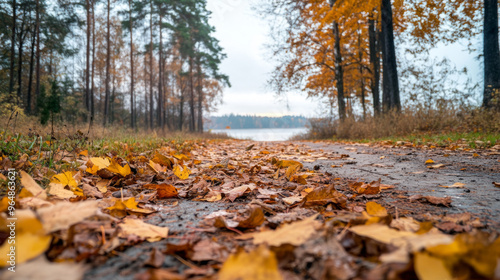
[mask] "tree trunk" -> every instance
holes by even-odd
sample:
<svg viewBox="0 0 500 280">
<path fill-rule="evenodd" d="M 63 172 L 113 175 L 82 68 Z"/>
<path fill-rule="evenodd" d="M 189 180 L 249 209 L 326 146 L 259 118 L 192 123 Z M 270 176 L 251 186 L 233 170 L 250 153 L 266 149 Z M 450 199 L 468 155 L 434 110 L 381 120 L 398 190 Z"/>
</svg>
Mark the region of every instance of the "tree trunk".
<svg viewBox="0 0 500 280">
<path fill-rule="evenodd" d="M 109 110 L 110 88 L 110 67 L 111 53 L 110 30 L 110 0 L 107 0 L 107 28 L 106 39 L 107 45 L 106 58 L 105 89 L 105 93 L 104 112 L 103 125 L 106 126 L 108 121 L 109 114 Z"/>
<path fill-rule="evenodd" d="M 21 25 L 19 33 L 19 37 L 18 60 L 18 84 L 17 93 L 19 100 L 18 98 L 18 103 L 22 101 L 22 70 L 23 56 L 24 36 L 23 38 L 24 33 L 25 17 L 25 13 L 23 13 L 23 16 Z"/>
<path fill-rule="evenodd" d="M 35 90 L 35 95 L 38 102 L 38 100 L 40 93 L 40 31 L 39 33 L 40 27 L 40 6 L 39 1 L 41 0 L 36 0 L 36 68 L 35 73 L 36 77 Z M 37 112 L 37 110 L 38 106 L 35 106 L 35 112 Z"/>
<path fill-rule="evenodd" d="M 372 74 L 371 85 L 372 97 L 375 117 L 380 114 L 380 93 L 379 89 L 380 85 L 380 66 L 379 47 L 377 35 L 378 33 L 375 20 L 372 18 L 369 19 L 369 38 L 370 60 Z"/>
<path fill-rule="evenodd" d="M 150 62 L 149 60 L 150 66 L 149 64 L 150 72 L 150 91 L 149 95 L 150 107 L 149 117 L 150 121 L 150 128 L 153 129 L 153 121 L 154 123 L 153 114 L 154 109 L 153 104 L 153 17 L 153 1 L 150 1 Z"/>
<path fill-rule="evenodd" d="M 361 42 L 362 42 L 361 33 L 358 33 L 358 55 L 359 63 L 360 83 L 360 88 L 361 100 L 363 112 L 363 120 L 367 119 L 366 118 L 366 109 L 365 90 L 365 86 L 363 74 L 363 50 Z"/>
<path fill-rule="evenodd" d="M 32 34 L 31 50 L 29 72 L 29 77 L 28 82 L 26 111 L 28 115 L 31 115 L 32 111 L 31 102 L 32 104 L 32 89 L 33 77 L 34 63 L 36 40 L 36 24 L 35 22 L 35 27 Z"/>
<path fill-rule="evenodd" d="M 163 40 L 162 33 L 162 9 L 163 8 L 159 7 L 159 60 L 159 70 L 158 91 L 158 97 L 157 112 L 158 110 L 157 120 L 158 126 L 162 129 L 164 129 L 163 118 L 163 98 L 164 94 L 163 81 L 163 68 L 162 53 L 163 49 L 162 38 Z"/>
<path fill-rule="evenodd" d="M 500 56 L 498 28 L 498 0 L 484 0 L 484 37 L 483 41 L 484 51 L 484 80 L 483 107 L 488 109 L 493 107 L 495 102 L 497 107 L 500 111 L 500 104 L 499 100 L 500 96 Z"/>
<path fill-rule="evenodd" d="M 87 25 L 86 35 L 87 35 L 86 57 L 85 83 L 85 90 L 86 106 L 88 114 L 88 121 L 90 122 L 92 118 L 91 115 L 90 88 L 90 49 L 91 41 L 90 43 L 91 31 L 91 23 L 90 4 L 90 0 L 86 0 Z"/>
<path fill-rule="evenodd" d="M 201 64 L 200 59 L 198 59 L 197 64 L 197 83 L 198 103 L 198 131 L 199 133 L 203 133 L 203 98 L 204 100 L 202 83 L 203 79 L 201 69 Z"/>
<path fill-rule="evenodd" d="M 16 35 L 17 16 L 16 11 L 17 5 L 16 0 L 13 0 L 12 5 L 13 12 L 12 17 L 12 30 L 11 43 L 10 64 L 10 73 L 9 90 L 9 94 L 13 92 L 14 88 L 14 76 L 15 71 L 14 67 L 15 63 L 15 53 Z"/>
<path fill-rule="evenodd" d="M 94 102 L 95 90 L 95 55 L 96 46 L 95 25 L 95 0 L 92 0 L 92 53 L 91 74 L 91 80 L 90 99 L 91 119 L 93 119 L 95 115 L 95 106 Z"/>
<path fill-rule="evenodd" d="M 189 102 L 190 108 L 190 116 L 191 114 L 189 129 L 192 132 L 196 131 L 195 130 L 195 116 L 194 97 L 194 86 L 193 67 L 194 67 L 193 63 L 193 59 L 191 56 L 189 59 L 189 67 L 190 87 L 190 98 Z"/>
<path fill-rule="evenodd" d="M 131 127 L 133 130 L 136 126 L 136 114 L 135 110 L 134 89 L 134 56 L 133 35 L 133 28 L 132 7 L 132 0 L 129 0 L 129 9 L 130 31 L 130 63 L 131 79 L 130 90 L 131 122 Z"/>
<path fill-rule="evenodd" d="M 383 67 L 384 99 L 384 109 L 389 110 L 395 109 L 399 112 L 401 108 L 399 86 L 396 57 L 394 41 L 392 11 L 391 0 L 382 0 L 382 24 L 383 58 Z"/>
<path fill-rule="evenodd" d="M 335 70 L 335 75 L 337 91 L 338 109 L 339 117 L 342 122 L 346 117 L 346 109 L 344 97 L 344 90 L 343 71 L 342 58 L 340 44 L 340 39 L 341 41 L 338 23 L 335 20 L 333 23 L 333 33 L 335 42 L 334 45 Z"/>
</svg>

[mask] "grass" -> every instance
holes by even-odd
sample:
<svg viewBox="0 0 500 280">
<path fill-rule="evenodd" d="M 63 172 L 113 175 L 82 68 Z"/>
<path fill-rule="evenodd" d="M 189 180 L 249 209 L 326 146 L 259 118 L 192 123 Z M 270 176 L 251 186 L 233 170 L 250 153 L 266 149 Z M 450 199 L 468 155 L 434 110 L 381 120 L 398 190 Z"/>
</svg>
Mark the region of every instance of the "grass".
<svg viewBox="0 0 500 280">
<path fill-rule="evenodd" d="M 403 141 L 410 142 L 416 145 L 444 146 L 457 145 L 461 146 L 466 145 L 470 148 L 488 148 L 500 144 L 500 112 L 495 111 L 469 110 L 456 110 L 452 108 L 436 110 L 429 110 L 406 108 L 399 114 L 393 112 L 379 117 L 369 117 L 365 120 L 361 120 L 351 117 L 342 122 L 323 119 L 311 120 L 310 129 L 308 133 L 295 139 L 328 139 L 338 141 L 363 142 L 380 142 L 387 141 L 391 142 Z"/>
</svg>

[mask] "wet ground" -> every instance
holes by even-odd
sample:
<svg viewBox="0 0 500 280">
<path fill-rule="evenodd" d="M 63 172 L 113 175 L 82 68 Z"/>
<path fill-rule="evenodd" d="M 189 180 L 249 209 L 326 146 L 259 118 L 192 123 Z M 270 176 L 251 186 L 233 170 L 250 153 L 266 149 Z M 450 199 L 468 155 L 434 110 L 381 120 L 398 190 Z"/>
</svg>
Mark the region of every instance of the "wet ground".
<svg viewBox="0 0 500 280">
<path fill-rule="evenodd" d="M 409 147 L 373 146 L 360 144 L 352 145 L 325 143 L 315 143 L 305 142 L 304 145 L 310 149 L 349 156 L 338 160 L 325 160 L 312 163 L 305 163 L 305 167 L 312 168 L 317 165 L 337 177 L 358 181 L 372 182 L 382 178 L 382 183 L 396 186 L 395 190 L 403 192 L 409 196 L 418 194 L 452 198 L 452 207 L 444 209 L 450 213 L 458 213 L 469 212 L 480 215 L 482 219 L 490 221 L 495 224 L 500 224 L 500 188 L 494 187 L 493 182 L 500 182 L 500 154 L 489 151 L 453 151 L 442 149 L 425 149 Z M 456 183 L 466 184 L 461 188 L 444 188 L 439 186 L 450 186 Z M 444 167 L 433 169 L 427 167 L 443 163 Z M 433 160 L 434 164 L 424 164 L 429 159 Z M 341 167 L 332 167 L 332 165 Z"/>
</svg>

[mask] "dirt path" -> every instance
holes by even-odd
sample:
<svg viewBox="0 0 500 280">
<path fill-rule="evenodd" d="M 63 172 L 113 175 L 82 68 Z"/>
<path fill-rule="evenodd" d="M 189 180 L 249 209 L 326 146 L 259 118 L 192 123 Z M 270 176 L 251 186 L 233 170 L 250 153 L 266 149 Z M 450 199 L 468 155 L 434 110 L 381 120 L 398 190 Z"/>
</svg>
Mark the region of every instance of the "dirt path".
<svg viewBox="0 0 500 280">
<path fill-rule="evenodd" d="M 327 143 L 300 143 L 313 150 L 327 153 L 344 154 L 349 157 L 337 160 L 324 160 L 304 165 L 309 168 L 319 164 L 322 168 L 338 177 L 369 182 L 381 179 L 386 184 L 395 185 L 397 189 L 406 192 L 410 195 L 429 195 L 441 197 L 448 196 L 452 198 L 452 205 L 449 209 L 450 213 L 469 212 L 479 214 L 484 218 L 498 223 L 500 215 L 500 188 L 494 187 L 493 182 L 500 182 L 500 156 L 498 152 L 487 151 L 472 151 L 464 152 L 439 149 L 426 150 L 406 147 L 394 147 L 384 146 L 374 147 L 367 145 L 346 145 Z M 460 188 L 444 188 L 438 186 L 450 186 L 456 183 L 466 184 Z M 446 166 L 436 169 L 429 169 L 428 166 L 442 164 Z M 424 164 L 429 159 L 433 160 L 435 164 Z M 332 169 L 332 165 L 343 166 Z"/>
</svg>

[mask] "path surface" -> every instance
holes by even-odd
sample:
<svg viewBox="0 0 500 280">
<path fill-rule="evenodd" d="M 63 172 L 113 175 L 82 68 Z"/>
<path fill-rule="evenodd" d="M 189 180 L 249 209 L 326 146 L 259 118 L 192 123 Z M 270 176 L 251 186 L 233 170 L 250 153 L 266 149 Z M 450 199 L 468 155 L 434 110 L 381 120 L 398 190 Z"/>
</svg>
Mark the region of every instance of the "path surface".
<svg viewBox="0 0 500 280">
<path fill-rule="evenodd" d="M 313 143 L 307 142 L 301 144 L 313 150 L 329 153 L 350 155 L 349 157 L 339 160 L 323 160 L 319 162 L 305 164 L 310 168 L 319 164 L 327 171 L 339 177 L 355 180 L 374 181 L 382 178 L 383 183 L 394 185 L 400 190 L 413 194 L 429 195 L 441 197 L 450 196 L 453 202 L 449 212 L 470 212 L 483 215 L 483 217 L 498 221 L 500 216 L 500 188 L 495 188 L 492 182 L 500 182 L 500 153 L 491 151 L 474 151 L 464 152 L 439 149 L 426 150 L 406 147 L 374 147 L 362 144 L 354 145 L 349 145 L 326 143 Z M 437 164 L 444 164 L 444 167 L 436 169 L 429 169 L 425 163 L 430 158 Z M 444 188 L 438 186 L 449 186 L 458 182 L 465 184 L 464 188 Z M 332 168 L 332 165 L 342 165 L 342 167 Z"/>
</svg>

